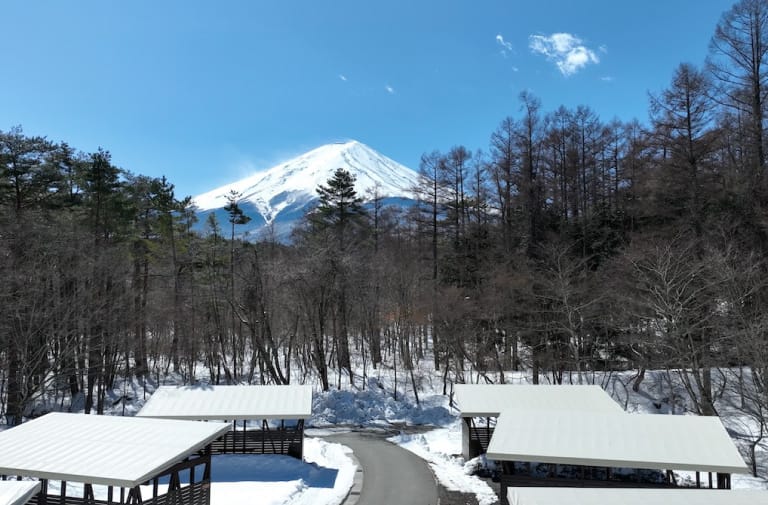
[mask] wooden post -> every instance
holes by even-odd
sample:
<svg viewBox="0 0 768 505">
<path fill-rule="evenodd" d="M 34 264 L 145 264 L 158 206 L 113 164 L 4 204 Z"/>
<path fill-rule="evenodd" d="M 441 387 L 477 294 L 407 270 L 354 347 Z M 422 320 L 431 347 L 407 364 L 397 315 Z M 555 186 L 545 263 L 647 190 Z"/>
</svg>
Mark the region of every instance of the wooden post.
<svg viewBox="0 0 768 505">
<path fill-rule="evenodd" d="M 237 422 L 235 419 L 233 422 L 233 431 L 232 436 L 233 434 L 232 441 L 232 453 L 235 453 L 236 451 Z"/>
<path fill-rule="evenodd" d="M 142 499 L 140 487 L 136 485 L 136 487 L 130 489 L 128 496 L 128 505 L 138 505 L 142 504 Z"/>
<path fill-rule="evenodd" d="M 38 500 L 38 505 L 47 505 L 47 499 L 48 479 L 41 479 L 40 482 L 41 486 L 40 491 L 38 495 L 39 499 Z"/>
<path fill-rule="evenodd" d="M 208 482 L 211 478 L 211 445 L 209 444 L 205 449 L 205 465 L 203 477 L 204 481 Z"/>
<path fill-rule="evenodd" d="M 95 498 L 92 484 L 86 483 L 84 486 L 83 499 L 86 504 L 95 504 Z"/>
<path fill-rule="evenodd" d="M 696 486 L 697 488 L 701 488 L 701 484 L 700 473 L 699 471 L 696 471 Z"/>
<path fill-rule="evenodd" d="M 299 438 L 300 442 L 301 452 L 300 452 L 302 460 L 303 460 L 303 452 L 304 432 L 304 420 L 302 419 L 298 422 L 300 423 L 300 427 Z"/>
<path fill-rule="evenodd" d="M 721 473 L 717 472 L 717 489 L 730 489 L 730 474 L 726 473 Z"/>
</svg>

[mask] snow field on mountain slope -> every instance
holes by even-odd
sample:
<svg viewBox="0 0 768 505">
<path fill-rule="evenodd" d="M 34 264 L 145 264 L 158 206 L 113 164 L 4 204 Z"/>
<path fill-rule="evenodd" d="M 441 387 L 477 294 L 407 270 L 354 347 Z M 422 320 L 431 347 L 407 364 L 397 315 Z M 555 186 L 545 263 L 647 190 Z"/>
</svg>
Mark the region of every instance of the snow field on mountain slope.
<svg viewBox="0 0 768 505">
<path fill-rule="evenodd" d="M 302 199 L 298 196 L 304 194 L 309 199 L 317 197 L 316 188 L 325 184 L 337 168 L 343 168 L 356 176 L 356 191 L 361 197 L 365 197 L 366 192 L 378 185 L 380 195 L 392 197 L 409 197 L 418 177 L 414 171 L 377 152 L 369 147 L 356 141 L 324 145 L 290 160 L 265 170 L 259 171 L 245 178 L 194 197 L 194 202 L 201 211 L 223 208 L 228 203 L 227 198 L 233 190 L 240 195 L 240 202 L 252 202 L 264 216 L 273 216 L 287 203 L 279 199 L 282 194 L 293 199 Z"/>
</svg>

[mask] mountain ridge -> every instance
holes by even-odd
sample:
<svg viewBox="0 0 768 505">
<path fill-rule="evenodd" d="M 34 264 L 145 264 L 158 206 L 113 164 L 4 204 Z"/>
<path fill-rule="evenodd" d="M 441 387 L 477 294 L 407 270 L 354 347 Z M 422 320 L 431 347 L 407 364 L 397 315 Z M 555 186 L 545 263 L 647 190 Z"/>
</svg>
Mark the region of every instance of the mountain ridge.
<svg viewBox="0 0 768 505">
<path fill-rule="evenodd" d="M 325 184 L 339 167 L 347 170 L 356 178 L 355 189 L 358 195 L 365 200 L 370 200 L 369 195 L 376 187 L 380 198 L 396 201 L 412 199 L 412 189 L 417 183 L 418 173 L 356 140 L 321 145 L 294 158 L 194 197 L 193 201 L 201 217 L 214 212 L 221 220 L 223 209 L 227 204 L 233 190 L 239 195 L 238 203 L 252 220 L 250 224 L 240 228 L 240 232 L 259 235 L 268 230 L 273 234 L 276 228 L 279 235 L 286 235 L 301 216 L 318 201 L 317 186 Z"/>
</svg>

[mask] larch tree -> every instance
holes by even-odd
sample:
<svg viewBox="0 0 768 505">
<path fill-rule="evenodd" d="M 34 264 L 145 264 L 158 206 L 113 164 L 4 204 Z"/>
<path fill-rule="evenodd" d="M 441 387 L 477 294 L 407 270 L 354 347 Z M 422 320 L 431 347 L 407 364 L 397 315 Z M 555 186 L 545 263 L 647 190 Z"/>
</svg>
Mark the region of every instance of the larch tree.
<svg viewBox="0 0 768 505">
<path fill-rule="evenodd" d="M 717 139 L 713 131 L 714 103 L 711 98 L 711 88 L 708 76 L 691 64 L 681 64 L 675 71 L 671 85 L 659 94 L 651 96 L 651 115 L 655 138 L 661 148 L 667 153 L 661 173 L 663 183 L 660 194 L 667 188 L 674 193 L 666 197 L 666 204 L 674 207 L 675 215 L 686 215 L 698 239 L 702 236 L 702 221 L 707 187 L 706 172 L 708 157 L 714 149 Z"/>
<path fill-rule="evenodd" d="M 753 191 L 757 190 L 763 180 L 766 160 L 764 127 L 768 86 L 768 0 L 739 0 L 731 9 L 724 13 L 716 28 L 710 43 L 710 54 L 708 60 L 708 69 L 720 85 L 717 96 L 720 102 L 746 116 L 746 139 L 745 146 L 748 154 L 744 160 L 747 164 L 745 168 L 749 173 L 749 184 Z"/>
</svg>

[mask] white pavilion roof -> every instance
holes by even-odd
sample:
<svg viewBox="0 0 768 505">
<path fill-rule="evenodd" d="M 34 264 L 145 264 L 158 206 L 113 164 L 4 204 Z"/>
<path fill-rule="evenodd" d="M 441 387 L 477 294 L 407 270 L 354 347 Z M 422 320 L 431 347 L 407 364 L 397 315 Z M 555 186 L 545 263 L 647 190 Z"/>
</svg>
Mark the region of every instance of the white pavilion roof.
<svg viewBox="0 0 768 505">
<path fill-rule="evenodd" d="M 515 412 L 529 410 L 552 410 L 606 412 L 624 412 L 621 406 L 615 401 L 598 385 L 543 385 L 455 384 L 456 400 L 461 410 L 461 417 L 494 417 L 505 411 Z"/>
<path fill-rule="evenodd" d="M 489 459 L 596 466 L 700 471 L 731 473 L 745 473 L 749 470 L 718 417 L 636 414 L 551 411 L 535 411 L 505 412 L 500 416 L 487 451 Z"/>
<path fill-rule="evenodd" d="M 137 415 L 141 417 L 198 420 L 242 420 L 265 419 L 306 419 L 312 415 L 312 387 L 307 385 L 293 385 L 207 386 L 198 385 L 194 386 L 162 386 L 156 390 Z"/>
<path fill-rule="evenodd" d="M 204 423 L 184 421 L 76 414 L 51 413 L 0 433 L 0 475 L 20 475 L 41 478 L 117 486 L 130 488 L 145 482 L 208 444 L 229 430 L 230 426 L 225 423 Z"/>
<path fill-rule="evenodd" d="M 687 489 L 605 488 L 577 488 L 513 487 L 508 489 L 507 496 L 510 505 L 676 505 L 768 505 L 768 492 L 752 490 Z"/>
<path fill-rule="evenodd" d="M 23 505 L 27 503 L 31 497 L 38 493 L 40 489 L 40 481 L 22 481 L 10 480 L 8 481 L 0 481 L 0 505 Z"/>
</svg>

